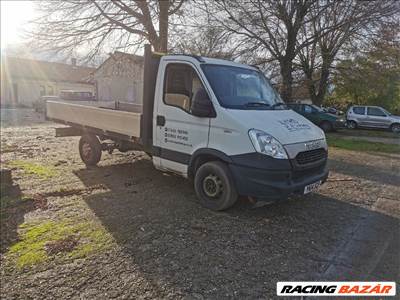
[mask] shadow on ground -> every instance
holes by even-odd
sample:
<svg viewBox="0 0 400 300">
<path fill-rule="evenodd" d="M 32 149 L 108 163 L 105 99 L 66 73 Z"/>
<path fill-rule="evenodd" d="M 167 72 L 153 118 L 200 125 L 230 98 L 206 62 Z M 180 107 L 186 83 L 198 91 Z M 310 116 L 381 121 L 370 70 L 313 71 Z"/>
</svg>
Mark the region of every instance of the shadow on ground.
<svg viewBox="0 0 400 300">
<path fill-rule="evenodd" d="M 201 207 L 197 202 L 190 182 L 155 170 L 149 160 L 140 160 L 133 163 L 78 170 L 75 173 L 87 187 L 100 183 L 110 189 L 106 193 L 87 196 L 85 201 L 122 248 L 134 267 L 154 286 L 168 286 L 187 294 L 199 293 L 205 297 L 219 298 L 224 297 L 274 297 L 276 281 L 325 279 L 330 280 L 363 280 L 380 279 L 389 281 L 399 279 L 397 250 L 399 246 L 399 220 L 383 214 L 371 211 L 331 198 L 315 194 L 308 197 L 298 197 L 254 210 L 243 200 L 226 212 L 213 212 Z M 161 289 L 157 292 L 160 297 L 166 296 Z M 366 176 L 371 170 L 365 168 L 362 172 Z M 374 172 L 374 179 L 380 175 Z"/>
<path fill-rule="evenodd" d="M 330 159 L 329 162 L 330 170 L 338 172 L 351 176 L 357 177 L 383 184 L 398 186 L 400 183 L 400 176 L 399 174 L 400 170 L 392 170 L 392 172 L 388 172 L 388 170 L 380 169 L 374 166 L 363 165 L 359 164 L 355 164 L 348 161 L 344 161 L 335 159 Z"/>
<path fill-rule="evenodd" d="M 9 188 L 9 191 L 5 194 L 2 190 L 0 201 L 0 253 L 3 254 L 7 251 L 8 248 L 18 241 L 18 226 L 24 222 L 24 215 L 30 211 L 34 210 L 35 208 L 33 201 L 30 199 L 22 199 L 20 188 L 18 185 L 13 185 L 15 186 Z"/>
</svg>

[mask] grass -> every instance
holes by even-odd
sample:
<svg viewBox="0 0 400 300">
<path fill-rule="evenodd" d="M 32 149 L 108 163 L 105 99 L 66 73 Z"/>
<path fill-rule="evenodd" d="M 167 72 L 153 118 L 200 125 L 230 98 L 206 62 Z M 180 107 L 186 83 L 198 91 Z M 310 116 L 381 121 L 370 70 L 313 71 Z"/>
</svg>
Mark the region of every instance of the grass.
<svg viewBox="0 0 400 300">
<path fill-rule="evenodd" d="M 327 136 L 327 141 L 329 146 L 332 147 L 340 148 L 353 151 L 373 152 L 396 153 L 400 154 L 400 145 L 392 144 L 388 144 L 376 142 L 362 141 L 363 140 L 345 139 L 331 136 Z"/>
<path fill-rule="evenodd" d="M 78 240 L 76 247 L 69 252 L 56 254 L 58 259 L 72 259 L 85 257 L 102 249 L 104 249 L 111 245 L 112 237 L 101 225 L 90 222 L 82 222 L 80 223 L 69 221 L 48 221 L 41 223 L 24 223 L 20 225 L 20 240 L 9 249 L 7 255 L 14 263 L 17 267 L 22 268 L 39 264 L 48 261 L 52 256 L 47 253 L 45 247 L 47 242 L 59 241 L 68 236 L 75 236 Z"/>
<path fill-rule="evenodd" d="M 7 163 L 12 167 L 16 167 L 21 169 L 25 172 L 29 174 L 33 174 L 39 176 L 39 177 L 47 179 L 55 176 L 57 173 L 53 167 L 46 166 L 35 163 L 28 161 L 17 160 Z"/>
<path fill-rule="evenodd" d="M 344 135 L 351 136 L 360 136 L 373 137 L 392 138 L 399 138 L 400 136 L 400 135 L 387 130 L 379 130 L 359 129 L 341 129 L 343 130 L 339 130 L 339 133 Z"/>
</svg>

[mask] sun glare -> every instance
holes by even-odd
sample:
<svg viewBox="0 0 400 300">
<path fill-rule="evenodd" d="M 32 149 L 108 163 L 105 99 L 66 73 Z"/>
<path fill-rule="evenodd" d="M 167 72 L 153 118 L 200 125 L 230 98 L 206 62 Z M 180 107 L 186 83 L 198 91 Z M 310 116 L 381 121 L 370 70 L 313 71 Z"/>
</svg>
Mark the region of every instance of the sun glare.
<svg viewBox="0 0 400 300">
<path fill-rule="evenodd" d="M 29 26 L 28 22 L 35 17 L 35 11 L 33 1 L 8 1 L 0 0 L 1 10 L 1 48 L 3 49 L 10 45 L 20 43 L 24 41 L 22 35 L 25 28 L 26 30 Z"/>
</svg>

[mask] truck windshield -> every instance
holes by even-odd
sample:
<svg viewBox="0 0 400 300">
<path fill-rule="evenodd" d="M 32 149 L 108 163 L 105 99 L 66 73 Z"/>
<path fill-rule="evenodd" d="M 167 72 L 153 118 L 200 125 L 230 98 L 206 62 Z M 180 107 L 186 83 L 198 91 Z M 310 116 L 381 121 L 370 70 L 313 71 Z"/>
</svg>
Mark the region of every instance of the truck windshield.
<svg viewBox="0 0 400 300">
<path fill-rule="evenodd" d="M 249 69 L 238 67 L 209 64 L 205 64 L 201 66 L 221 106 L 234 109 L 254 109 L 258 110 L 283 109 L 288 109 L 278 94 L 269 82 L 261 72 Z"/>
</svg>

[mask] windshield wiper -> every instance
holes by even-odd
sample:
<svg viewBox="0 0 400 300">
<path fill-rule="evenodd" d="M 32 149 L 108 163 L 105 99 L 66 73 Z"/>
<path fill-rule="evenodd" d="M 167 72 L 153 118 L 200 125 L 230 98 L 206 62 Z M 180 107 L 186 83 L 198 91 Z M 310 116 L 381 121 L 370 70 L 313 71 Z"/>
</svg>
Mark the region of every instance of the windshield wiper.
<svg viewBox="0 0 400 300">
<path fill-rule="evenodd" d="M 263 102 L 249 102 L 243 105 L 247 107 L 252 107 L 263 106 L 270 107 L 270 104 Z"/>
<path fill-rule="evenodd" d="M 278 103 L 273 104 L 271 108 L 273 109 L 279 106 L 286 106 L 286 104 L 282 102 L 278 102 Z"/>
</svg>

